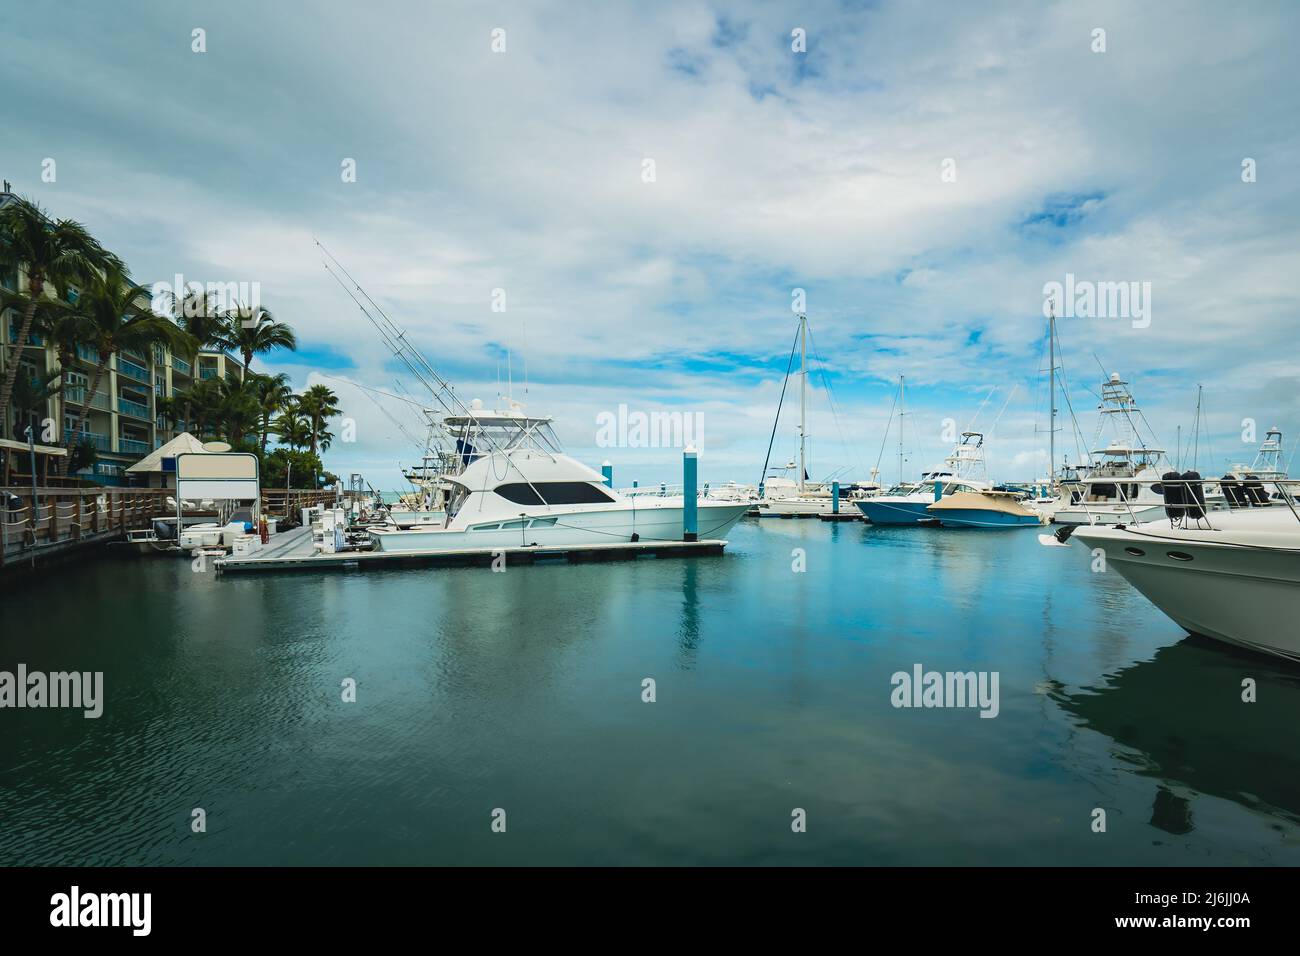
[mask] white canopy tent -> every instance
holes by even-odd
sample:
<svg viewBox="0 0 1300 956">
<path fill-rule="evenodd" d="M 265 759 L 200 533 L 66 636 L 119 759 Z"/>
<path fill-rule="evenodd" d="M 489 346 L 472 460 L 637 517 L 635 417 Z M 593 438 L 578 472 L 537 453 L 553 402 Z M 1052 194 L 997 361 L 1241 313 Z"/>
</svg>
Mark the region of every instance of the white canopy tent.
<svg viewBox="0 0 1300 956">
<path fill-rule="evenodd" d="M 207 453 L 202 441 L 186 431 L 157 449 L 125 470 L 127 475 L 144 478 L 148 487 L 163 488 L 175 488 L 175 460 L 180 454 Z"/>
</svg>

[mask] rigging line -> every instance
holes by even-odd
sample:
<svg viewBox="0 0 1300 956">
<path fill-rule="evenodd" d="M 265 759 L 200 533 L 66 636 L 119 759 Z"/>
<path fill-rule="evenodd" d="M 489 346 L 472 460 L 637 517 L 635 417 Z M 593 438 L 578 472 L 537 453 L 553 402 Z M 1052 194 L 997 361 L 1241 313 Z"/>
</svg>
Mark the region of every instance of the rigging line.
<svg viewBox="0 0 1300 956">
<path fill-rule="evenodd" d="M 843 450 L 850 451 L 859 470 L 863 469 L 857 446 L 851 446 L 845 438 L 838 410 L 838 406 L 825 371 L 826 364 L 817 347 L 810 324 L 808 328 L 809 339 L 813 349 L 814 357 L 818 363 L 818 368 L 832 413 L 840 439 Z"/>
<path fill-rule="evenodd" d="M 770 456 L 778 426 L 781 411 L 793 364 L 793 360 L 798 344 L 799 332 L 797 329 L 791 350 L 777 411 L 759 484 L 760 486 L 764 485 L 770 461 Z"/>
<path fill-rule="evenodd" d="M 1073 407 L 1068 388 L 1068 379 L 1065 368 L 1063 348 L 1061 347 L 1058 328 L 1056 341 L 1058 361 L 1061 372 L 1060 380 L 1062 394 L 1065 398 L 1073 429 L 1073 437 L 1076 448 L 1076 454 L 1081 461 L 1090 460 L 1089 456 L 1085 455 L 1082 450 L 1083 434 Z"/>
<path fill-rule="evenodd" d="M 395 399 L 420 408 L 426 407 L 415 400 L 356 382 L 345 378 L 334 376 L 322 372 L 318 372 L 322 377 L 339 382 L 350 385 L 367 392 L 371 392 Z"/>
<path fill-rule="evenodd" d="M 315 239 L 316 244 L 338 267 L 374 307 L 387 323 L 388 329 L 381 325 L 326 263 L 322 263 L 327 271 L 353 300 L 394 352 L 449 413 L 456 414 L 447 399 L 454 403 L 460 414 L 468 418 L 473 418 L 471 410 L 461 401 L 450 384 L 438 374 L 419 351 L 405 340 L 406 333 L 392 321 L 320 241 Z M 487 431 L 479 429 L 479 437 L 487 443 L 494 453 L 502 455 L 508 467 L 517 469 L 523 481 L 541 498 L 540 494 L 526 474 L 511 461 L 508 454 Z M 426 372 L 427 377 L 416 366 L 412 356 Z M 437 388 L 427 380 L 431 377 L 436 384 Z"/>
<path fill-rule="evenodd" d="M 880 466 L 883 459 L 883 451 L 888 440 L 889 430 L 892 423 L 894 410 L 897 405 L 898 397 L 898 392 L 894 391 L 886 430 L 882 439 L 880 452 L 877 459 L 875 470 L 876 474 L 880 474 Z M 900 423 L 900 435 L 901 433 L 901 421 Z"/>
<path fill-rule="evenodd" d="M 396 426 L 401 434 L 418 450 L 423 450 L 422 444 L 413 436 L 409 432 L 402 423 L 397 420 L 368 390 L 363 390 L 363 394 Z"/>
<path fill-rule="evenodd" d="M 965 430 L 973 432 L 976 424 L 985 407 L 991 399 L 996 390 L 997 386 L 995 384 L 990 390 L 967 425 Z"/>
</svg>

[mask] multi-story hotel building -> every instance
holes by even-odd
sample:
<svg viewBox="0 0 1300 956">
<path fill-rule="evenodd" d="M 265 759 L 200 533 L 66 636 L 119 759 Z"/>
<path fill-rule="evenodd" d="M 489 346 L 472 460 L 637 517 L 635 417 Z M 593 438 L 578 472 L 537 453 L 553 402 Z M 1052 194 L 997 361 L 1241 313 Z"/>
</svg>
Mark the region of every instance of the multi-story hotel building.
<svg viewBox="0 0 1300 956">
<path fill-rule="evenodd" d="M 188 389 L 194 382 L 216 377 L 238 380 L 242 374 L 242 362 L 223 352 L 200 351 L 195 364 L 161 347 L 147 355 L 127 350 L 112 357 L 94 394 L 87 394 L 99 358 L 95 352 L 83 346 L 76 351 L 72 367 L 61 369 L 55 345 L 33 332 L 20 356 L 16 347 L 22 316 L 12 308 L 0 316 L 0 382 L 12 362 L 22 363 L 20 374 L 34 380 L 58 370 L 63 388 L 14 428 L 21 411 L 11 407 L 0 437 L 25 443 L 24 428 L 30 423 L 39 437 L 46 419 L 59 423 L 59 445 L 65 445 L 82 407 L 90 409 L 79 434 L 92 442 L 99 454 L 94 465 L 77 476 L 110 485 L 126 484 L 125 468 L 186 430 L 187 422 L 166 420 L 159 413 L 157 400 Z M 21 270 L 0 271 L 0 285 L 12 291 L 26 291 L 26 277 Z M 28 471 L 23 453 L 15 459 L 15 470 Z M 11 192 L 0 192 L 0 207 L 14 200 Z M 75 302 L 76 290 L 70 290 L 69 299 Z M 17 450 L 10 446 L 3 453 L 14 454 Z"/>
</svg>

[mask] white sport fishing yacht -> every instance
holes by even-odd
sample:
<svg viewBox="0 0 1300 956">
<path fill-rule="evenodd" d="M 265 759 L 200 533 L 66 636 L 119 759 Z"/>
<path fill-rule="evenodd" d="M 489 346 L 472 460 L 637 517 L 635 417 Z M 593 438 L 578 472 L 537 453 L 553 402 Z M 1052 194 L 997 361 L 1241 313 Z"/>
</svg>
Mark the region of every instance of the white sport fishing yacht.
<svg viewBox="0 0 1300 956">
<path fill-rule="evenodd" d="M 439 477 L 452 487 L 442 523 L 402 529 L 372 528 L 369 532 L 374 550 L 431 552 L 508 547 L 569 548 L 629 542 L 682 541 L 684 537 L 685 500 L 682 495 L 623 495 L 605 485 L 603 475 L 562 453 L 548 418 L 528 416 L 517 402 L 508 411 L 489 411 L 477 399 L 464 414 L 447 417 L 446 424 L 455 441 L 456 471 Z M 721 538 L 749 508 L 749 502 L 696 497 L 697 535 L 700 540 Z"/>
<path fill-rule="evenodd" d="M 1074 528 L 1071 535 L 1090 550 L 1101 548 L 1108 564 L 1169 617 L 1191 632 L 1300 663 L 1300 633 L 1292 623 L 1300 619 L 1300 516 L 1294 498 L 1300 483 L 1287 481 L 1282 500 L 1220 510 L 1205 510 L 1203 493 L 1187 515 L 1174 508 L 1175 517 L 1112 527 L 1097 525 Z M 1061 529 L 1056 538 L 1070 534 L 1072 529 Z M 1164 483 L 1166 497 L 1172 482 Z"/>
<path fill-rule="evenodd" d="M 1052 518 L 1053 523 L 1071 525 L 1100 523 L 1105 524 L 1158 518 L 1163 512 L 1164 500 L 1152 486 L 1159 480 L 1161 465 L 1168 465 L 1162 449 L 1147 446 L 1141 439 L 1137 420 L 1141 414 L 1125 381 L 1115 372 L 1102 386 L 1100 413 L 1096 439 L 1109 430 L 1113 437 L 1106 446 L 1095 448 L 1091 454 L 1100 457 L 1084 477 L 1061 481 L 1059 497 Z"/>
</svg>

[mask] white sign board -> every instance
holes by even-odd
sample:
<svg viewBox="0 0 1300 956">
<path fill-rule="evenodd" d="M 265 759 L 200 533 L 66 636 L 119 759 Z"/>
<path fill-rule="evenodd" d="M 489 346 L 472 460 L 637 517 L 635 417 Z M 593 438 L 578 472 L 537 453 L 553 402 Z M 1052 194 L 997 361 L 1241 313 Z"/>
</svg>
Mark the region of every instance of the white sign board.
<svg viewBox="0 0 1300 956">
<path fill-rule="evenodd" d="M 260 498 L 259 461 L 253 453 L 182 453 L 176 457 L 177 499 L 256 500 Z"/>
</svg>

